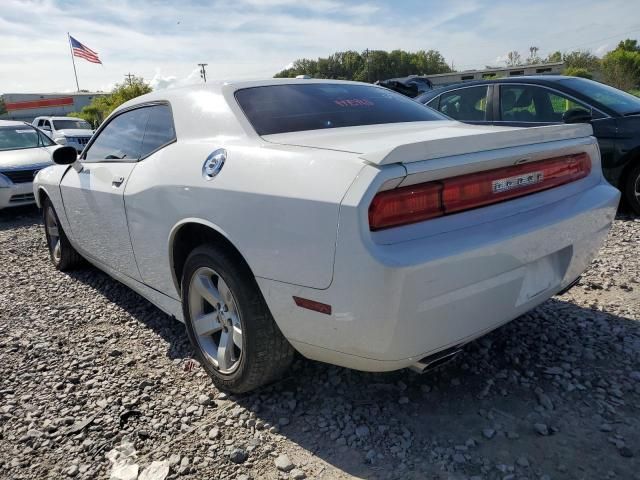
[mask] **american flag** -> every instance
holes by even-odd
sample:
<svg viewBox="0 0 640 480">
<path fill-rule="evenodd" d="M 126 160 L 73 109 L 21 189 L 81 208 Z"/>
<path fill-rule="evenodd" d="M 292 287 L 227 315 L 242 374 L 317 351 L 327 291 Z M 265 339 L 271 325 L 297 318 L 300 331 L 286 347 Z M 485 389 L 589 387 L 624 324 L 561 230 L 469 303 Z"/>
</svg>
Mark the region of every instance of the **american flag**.
<svg viewBox="0 0 640 480">
<path fill-rule="evenodd" d="M 71 44 L 73 55 L 77 57 L 83 58 L 88 61 L 92 63 L 96 63 L 101 64 L 100 60 L 97 53 L 87 47 L 71 36 L 69 37 Z"/>
</svg>

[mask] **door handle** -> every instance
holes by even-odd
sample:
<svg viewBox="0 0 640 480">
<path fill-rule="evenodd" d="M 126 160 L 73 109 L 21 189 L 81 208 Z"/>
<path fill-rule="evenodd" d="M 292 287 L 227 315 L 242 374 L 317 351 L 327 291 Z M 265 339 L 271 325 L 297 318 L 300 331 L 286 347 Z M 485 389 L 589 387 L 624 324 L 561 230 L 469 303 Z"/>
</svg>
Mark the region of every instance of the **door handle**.
<svg viewBox="0 0 640 480">
<path fill-rule="evenodd" d="M 119 177 L 114 177 L 112 181 L 112 186 L 118 188 L 116 187 L 120 187 L 124 181 L 124 177 L 122 176 L 117 176 Z"/>
</svg>

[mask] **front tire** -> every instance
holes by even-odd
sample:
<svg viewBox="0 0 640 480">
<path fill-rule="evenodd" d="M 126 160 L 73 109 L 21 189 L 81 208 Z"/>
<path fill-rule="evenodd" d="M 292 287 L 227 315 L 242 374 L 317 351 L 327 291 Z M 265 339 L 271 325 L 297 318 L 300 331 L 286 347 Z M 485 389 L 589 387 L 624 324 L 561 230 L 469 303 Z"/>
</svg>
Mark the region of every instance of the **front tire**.
<svg viewBox="0 0 640 480">
<path fill-rule="evenodd" d="M 82 258 L 70 243 L 60 223 L 52 203 L 47 197 L 43 204 L 43 221 L 45 228 L 46 239 L 51 261 L 57 270 L 64 271 L 72 270 L 77 267 L 82 263 Z"/>
<path fill-rule="evenodd" d="M 633 166 L 624 180 L 624 184 L 623 189 L 626 202 L 636 215 L 640 215 L 640 164 Z"/>
<path fill-rule="evenodd" d="M 182 287 L 183 312 L 188 335 L 200 362 L 218 388 L 234 393 L 244 393 L 275 380 L 281 376 L 291 363 L 295 352 L 277 326 L 248 267 L 237 256 L 218 248 L 210 246 L 200 246 L 193 250 L 187 259 L 183 270 Z"/>
</svg>

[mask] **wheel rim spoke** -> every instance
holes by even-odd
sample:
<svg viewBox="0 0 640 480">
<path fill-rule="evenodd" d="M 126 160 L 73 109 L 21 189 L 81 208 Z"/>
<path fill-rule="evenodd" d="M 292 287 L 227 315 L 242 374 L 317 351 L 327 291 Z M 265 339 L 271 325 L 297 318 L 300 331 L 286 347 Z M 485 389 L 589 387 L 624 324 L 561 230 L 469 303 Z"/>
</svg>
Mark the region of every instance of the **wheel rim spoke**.
<svg viewBox="0 0 640 480">
<path fill-rule="evenodd" d="M 243 335 L 240 326 L 236 326 L 234 325 L 232 329 L 233 329 L 233 342 L 238 348 L 242 349 L 242 341 Z"/>
<path fill-rule="evenodd" d="M 218 278 L 218 290 L 220 294 L 221 298 L 225 304 L 230 305 L 233 301 L 233 297 L 230 290 L 227 285 L 222 278 Z"/>
<path fill-rule="evenodd" d="M 53 237 L 58 237 L 59 235 L 58 229 L 57 226 L 48 226 L 47 228 L 50 236 Z"/>
<path fill-rule="evenodd" d="M 61 257 L 61 248 L 60 241 L 57 239 L 56 238 L 53 248 L 53 254 L 56 259 L 60 259 Z"/>
<path fill-rule="evenodd" d="M 236 370 L 239 366 L 242 354 L 243 338 L 242 323 L 233 292 L 219 274 L 209 267 L 202 267 L 193 274 L 188 295 L 189 321 L 193 329 L 195 339 L 203 355 L 204 359 L 221 373 L 228 374 Z"/>
<path fill-rule="evenodd" d="M 212 306 L 216 308 L 222 302 L 222 298 L 219 291 L 214 285 L 210 277 L 204 274 L 198 275 L 194 286 L 197 290 L 201 297 L 206 301 Z"/>
<path fill-rule="evenodd" d="M 217 353 L 217 358 L 219 369 L 223 370 L 227 370 L 231 366 L 233 358 L 233 345 L 231 341 L 231 336 L 228 331 L 223 331 L 220 336 Z"/>
<path fill-rule="evenodd" d="M 194 328 L 198 335 L 203 336 L 208 336 L 219 331 L 223 328 L 218 320 L 216 312 L 207 314 L 203 314 L 196 318 L 193 322 Z"/>
</svg>

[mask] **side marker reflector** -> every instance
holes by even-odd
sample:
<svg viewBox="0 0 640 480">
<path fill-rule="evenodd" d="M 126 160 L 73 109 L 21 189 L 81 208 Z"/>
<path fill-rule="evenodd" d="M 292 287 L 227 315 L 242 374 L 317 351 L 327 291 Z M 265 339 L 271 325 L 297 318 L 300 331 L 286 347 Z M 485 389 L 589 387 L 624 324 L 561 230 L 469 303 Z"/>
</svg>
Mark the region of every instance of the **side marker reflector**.
<svg viewBox="0 0 640 480">
<path fill-rule="evenodd" d="M 324 314 L 331 315 L 332 311 L 331 305 L 324 304 L 319 302 L 295 296 L 293 296 L 294 301 L 297 306 Z"/>
</svg>

